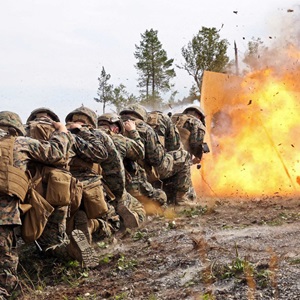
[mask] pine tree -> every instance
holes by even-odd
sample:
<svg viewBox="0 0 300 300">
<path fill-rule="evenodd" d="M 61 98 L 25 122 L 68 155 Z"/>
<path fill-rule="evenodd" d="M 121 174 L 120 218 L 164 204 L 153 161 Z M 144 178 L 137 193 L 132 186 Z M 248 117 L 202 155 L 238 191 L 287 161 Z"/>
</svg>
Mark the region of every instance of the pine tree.
<svg viewBox="0 0 300 300">
<path fill-rule="evenodd" d="M 168 59 L 166 51 L 162 49 L 162 45 L 157 36 L 158 31 L 151 29 L 142 34 L 141 35 L 142 39 L 139 46 L 135 45 L 136 50 L 134 54 L 135 57 L 138 61 L 135 67 L 139 73 L 138 85 L 141 89 L 142 96 L 145 103 L 151 101 L 153 106 L 155 107 L 159 106 L 160 100 L 160 92 L 164 93 L 170 90 L 172 86 L 170 82 L 171 79 L 176 76 L 175 70 L 172 66 L 174 59 Z"/>
<path fill-rule="evenodd" d="M 111 75 L 106 73 L 106 72 L 103 66 L 102 69 L 100 77 L 98 77 L 99 85 L 97 91 L 98 98 L 94 98 L 95 101 L 101 103 L 103 103 L 103 113 L 105 113 L 105 111 L 106 105 L 110 103 L 112 99 L 112 93 L 113 85 L 109 84 L 108 82 L 111 77 Z"/>
</svg>

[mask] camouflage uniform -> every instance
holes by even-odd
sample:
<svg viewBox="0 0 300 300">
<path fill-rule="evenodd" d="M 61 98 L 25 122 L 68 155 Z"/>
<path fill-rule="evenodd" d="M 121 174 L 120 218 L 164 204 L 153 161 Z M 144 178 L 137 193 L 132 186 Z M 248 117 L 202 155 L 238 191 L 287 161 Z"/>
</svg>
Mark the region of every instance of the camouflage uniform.
<svg viewBox="0 0 300 300">
<path fill-rule="evenodd" d="M 122 161 L 127 161 L 127 164 L 137 166 L 136 161 L 144 158 L 144 146 L 142 142 L 139 134 L 137 130 L 133 130 L 127 131 L 128 137 L 126 137 L 121 133 L 125 132 L 123 124 L 119 116 L 114 114 L 102 114 L 98 119 L 98 126 L 104 130 L 109 134 L 117 149 L 120 154 Z M 126 205 L 136 216 L 137 221 L 137 225 L 144 221 L 146 217 L 146 213 L 142 204 L 134 197 L 129 193 L 127 189 L 128 185 L 127 183 L 131 180 L 131 176 L 128 170 L 125 169 L 126 179 L 126 183 L 125 188 L 126 192 Z M 110 126 L 113 126 L 115 124 L 118 128 L 117 132 L 113 132 Z"/>
<path fill-rule="evenodd" d="M 113 141 L 109 135 L 105 131 L 100 129 L 96 129 L 95 133 L 98 137 L 100 139 L 104 141 L 107 148 L 109 154 L 108 159 L 101 163 L 101 167 L 103 171 L 103 177 L 106 183 L 115 196 L 117 198 L 111 203 L 115 208 L 117 212 L 121 217 L 124 223 L 125 227 L 135 227 L 139 226 L 139 220 L 136 219 L 132 213 L 131 209 L 134 209 L 133 202 L 130 196 L 126 190 L 126 183 L 125 170 L 122 158 Z"/>
<path fill-rule="evenodd" d="M 101 233 L 105 236 L 110 236 L 111 233 L 119 229 L 119 218 L 116 212 L 123 218 L 124 222 L 126 222 L 125 217 L 122 213 L 125 209 L 123 204 L 127 202 L 127 197 L 125 189 L 125 173 L 121 158 L 112 140 L 104 131 L 96 129 L 97 125 L 97 116 L 93 111 L 84 107 L 75 110 L 66 117 L 66 122 L 80 120 L 84 121 L 90 127 L 84 128 L 71 130 L 76 134 L 76 139 L 74 152 L 83 160 L 87 162 L 100 164 L 103 178 L 103 182 L 111 191 L 114 195 L 115 199 L 107 203 L 108 207 L 107 214 L 97 218 L 91 218 L 88 222 L 88 228 L 85 232 L 94 233 L 95 237 L 102 238 Z M 71 171 L 74 176 L 81 176 L 81 180 L 84 185 L 90 183 L 92 178 L 96 179 L 95 174 L 89 174 L 83 178 L 82 168 L 78 168 L 78 162 L 75 169 L 74 163 L 71 160 L 70 165 Z M 90 148 L 83 144 L 77 144 L 92 140 L 88 137 L 92 135 L 93 144 L 96 149 L 100 149 L 106 154 L 97 157 L 93 157 L 96 153 L 92 146 L 90 150 L 86 151 Z"/>
<path fill-rule="evenodd" d="M 153 187 L 152 182 L 158 179 L 157 175 L 153 166 L 157 166 L 162 162 L 164 154 L 164 150 L 154 130 L 142 120 L 147 116 L 142 115 L 144 111 L 142 109 L 141 114 L 136 113 L 132 115 L 133 111 L 129 109 L 121 111 L 121 118 L 125 120 L 129 118 L 134 120 L 136 125 L 136 130 L 138 131 L 144 146 L 145 152 L 145 160 L 138 160 L 138 165 L 136 165 L 136 170 L 129 170 L 131 177 L 129 182 L 128 180 L 126 188 L 129 192 L 147 206 L 147 213 L 154 208 L 154 213 L 157 209 L 160 210 L 158 206 L 165 206 L 167 199 L 166 193 L 162 189 Z"/>
<path fill-rule="evenodd" d="M 97 124 L 97 116 L 92 110 L 83 106 L 74 110 L 67 115 L 65 120 L 67 124 L 71 124 L 77 121 L 81 121 L 85 124 L 79 128 L 70 129 L 75 141 L 70 154 L 70 170 L 73 176 L 79 180 L 83 185 L 83 190 L 87 188 L 91 184 L 99 182 L 99 187 L 103 190 L 102 181 L 101 169 L 100 165 L 108 159 L 108 149 L 104 139 L 99 139 L 99 137 L 95 135 L 95 128 Z M 85 212 L 84 204 L 81 198 L 81 201 L 76 208 L 71 209 L 71 214 L 67 221 L 68 233 L 70 233 L 74 227 L 83 231 L 91 244 L 91 233 L 96 231 L 101 228 L 106 236 L 111 235 L 111 225 L 108 220 L 112 220 L 116 223 L 114 229 L 116 230 L 118 225 L 119 219 L 116 214 L 114 208 L 106 204 L 104 204 L 99 212 L 99 219 L 92 221 Z"/>
<path fill-rule="evenodd" d="M 17 284 L 18 279 L 16 274 L 18 261 L 18 257 L 15 248 L 14 227 L 21 224 L 21 220 L 19 208 L 20 200 L 17 196 L 10 196 L 2 192 L 0 196 L 0 283 L 0 295 L 7 296 L 14 288 Z M 67 152 L 72 140 L 71 136 L 63 132 L 56 131 L 48 142 L 41 143 L 40 141 L 28 137 L 16 136 L 13 146 L 13 166 L 25 172 L 29 161 L 35 161 L 43 163 L 54 164 L 65 160 Z M 0 132 L 1 139 L 5 138 L 8 132 L 15 132 L 19 135 L 26 135 L 20 119 L 18 115 L 11 112 L 0 112 L 0 125 L 2 128 Z"/>
<path fill-rule="evenodd" d="M 139 131 L 145 146 L 145 154 L 146 171 L 149 170 L 149 166 L 153 166 L 158 174 L 157 179 L 164 180 L 168 179 L 169 182 L 172 182 L 172 192 L 168 196 L 168 202 L 177 204 L 184 199 L 185 194 L 191 185 L 191 180 L 189 159 L 189 155 L 186 151 L 182 149 L 166 152 L 161 142 L 160 142 L 157 134 L 151 126 L 147 124 L 144 120 L 147 120 L 147 112 L 141 105 L 133 105 L 119 114 L 123 116 L 129 115 L 141 119 L 137 123 L 137 130 Z M 168 147 L 176 147 L 174 146 L 169 145 L 170 141 L 168 141 Z M 155 179 L 149 179 L 153 183 Z M 147 172 L 148 176 L 149 178 L 149 172 Z"/>
<path fill-rule="evenodd" d="M 180 133 L 181 139 L 184 149 L 190 153 L 191 159 L 191 163 L 198 164 L 201 162 L 202 157 L 203 153 L 209 151 L 207 146 L 205 151 L 204 150 L 204 138 L 206 130 L 205 123 L 205 118 L 204 111 L 200 108 L 202 107 L 194 106 L 187 107 L 182 113 L 173 114 L 172 121 L 178 129 Z M 192 186 L 187 195 L 192 200 L 196 199 L 196 194 Z"/>
<path fill-rule="evenodd" d="M 61 250 L 61 246 L 64 249 L 67 242 L 68 244 L 68 239 L 66 233 L 66 221 L 69 208 L 66 204 L 65 206 L 54 206 L 54 210 L 49 217 L 48 221 L 42 234 L 38 241 L 41 248 L 48 253 L 59 255 L 66 250 Z M 51 122 L 52 121 L 60 122 L 59 117 L 51 110 L 45 107 L 41 107 L 36 109 L 32 111 L 27 120 L 25 128 L 27 136 L 40 140 L 48 141 L 55 129 Z M 41 171 L 44 165 L 45 164 L 38 164 L 35 162 L 31 169 L 35 172 L 37 167 Z M 46 195 L 45 188 L 42 192 L 42 196 L 46 199 Z M 64 166 L 60 166 L 61 168 L 66 169 L 66 165 Z"/>
<path fill-rule="evenodd" d="M 155 111 L 148 113 L 147 120 L 147 124 L 148 124 L 154 129 L 167 152 L 177 150 L 181 148 L 182 146 L 179 132 L 177 128 L 173 123 L 170 117 L 167 115 L 159 111 Z"/>
<path fill-rule="evenodd" d="M 172 121 L 177 127 L 181 135 L 181 139 L 183 142 L 184 149 L 188 151 L 192 156 L 197 157 L 200 163 L 203 153 L 203 145 L 205 133 L 206 132 L 204 111 L 202 111 L 200 107 L 196 107 L 192 106 L 187 108 L 181 113 L 174 114 L 172 117 Z M 193 111 L 196 112 L 196 116 L 192 114 Z"/>
</svg>

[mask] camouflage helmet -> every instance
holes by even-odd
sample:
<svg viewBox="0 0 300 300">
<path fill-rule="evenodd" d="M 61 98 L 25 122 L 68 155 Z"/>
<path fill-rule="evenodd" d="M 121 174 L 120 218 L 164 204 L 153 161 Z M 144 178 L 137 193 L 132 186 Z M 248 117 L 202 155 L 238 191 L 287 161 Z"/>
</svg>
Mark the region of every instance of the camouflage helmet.
<svg viewBox="0 0 300 300">
<path fill-rule="evenodd" d="M 133 104 L 131 105 L 130 105 L 125 109 L 120 112 L 120 115 L 128 114 L 132 114 L 136 116 L 138 118 L 146 122 L 147 120 L 147 112 L 145 108 L 142 105 L 138 104 Z"/>
<path fill-rule="evenodd" d="M 36 119 L 38 114 L 42 113 L 46 113 L 53 121 L 60 122 L 60 120 L 58 116 L 51 110 L 47 108 L 43 107 L 41 107 L 32 111 L 26 122 L 27 124 L 31 121 L 35 120 Z"/>
<path fill-rule="evenodd" d="M 190 106 L 186 108 L 183 112 L 184 114 L 188 114 L 189 111 L 192 111 L 196 113 L 199 117 L 199 118 L 203 124 L 205 126 L 206 126 L 205 121 L 205 114 L 203 109 L 199 106 Z"/>
<path fill-rule="evenodd" d="M 187 114 L 188 111 L 193 111 L 197 113 L 202 117 L 200 118 L 205 118 L 205 114 L 203 109 L 199 106 L 190 106 L 186 108 L 183 112 L 185 114 Z"/>
<path fill-rule="evenodd" d="M 119 128 L 120 133 L 124 133 L 125 129 L 124 128 L 123 122 L 120 117 L 120 116 L 115 113 L 104 113 L 98 117 L 98 126 L 101 126 L 102 121 L 105 122 L 107 122 L 111 124 L 116 124 Z"/>
<path fill-rule="evenodd" d="M 3 126 L 12 127 L 17 131 L 19 135 L 23 135 L 23 137 L 26 133 L 20 117 L 19 116 L 19 115 L 13 112 L 7 111 L 1 111 L 0 114 L 0 127 L 1 125 Z"/>
<path fill-rule="evenodd" d="M 90 125 L 94 128 L 97 128 L 97 117 L 96 113 L 92 110 L 82 105 L 82 106 L 72 111 L 66 116 L 65 121 L 66 122 L 72 122 L 75 115 L 82 115 L 86 116 L 89 124 Z"/>
</svg>

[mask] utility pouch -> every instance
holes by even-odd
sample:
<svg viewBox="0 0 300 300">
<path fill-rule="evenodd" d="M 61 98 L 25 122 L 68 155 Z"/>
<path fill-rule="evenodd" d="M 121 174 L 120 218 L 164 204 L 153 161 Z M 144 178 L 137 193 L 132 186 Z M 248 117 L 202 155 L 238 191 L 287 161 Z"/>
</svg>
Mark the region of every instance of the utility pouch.
<svg viewBox="0 0 300 300">
<path fill-rule="evenodd" d="M 81 204 L 83 192 L 83 185 L 80 181 L 73 177 L 72 176 L 71 183 L 71 190 L 70 188 L 71 193 L 70 200 L 71 198 L 70 209 L 70 216 L 73 216 L 79 208 Z"/>
<path fill-rule="evenodd" d="M 84 186 L 82 199 L 85 211 L 89 219 L 93 219 L 98 218 L 102 216 L 108 211 L 108 207 L 105 198 L 102 185 L 101 180 L 97 180 L 97 181 L 87 185 L 88 186 Z"/>
<path fill-rule="evenodd" d="M 69 205 L 71 202 L 71 187 L 72 175 L 68 172 L 64 170 L 53 168 L 54 169 L 50 169 L 46 176 L 48 178 L 47 182 L 46 199 L 51 205 L 56 206 L 62 206 Z"/>
<path fill-rule="evenodd" d="M 27 201 L 31 208 L 25 213 L 24 218 L 22 224 L 21 231 L 23 240 L 27 243 L 32 242 L 38 239 L 42 234 L 47 222 L 49 217 L 54 209 L 38 192 L 31 188 L 28 193 L 28 197 Z"/>
</svg>

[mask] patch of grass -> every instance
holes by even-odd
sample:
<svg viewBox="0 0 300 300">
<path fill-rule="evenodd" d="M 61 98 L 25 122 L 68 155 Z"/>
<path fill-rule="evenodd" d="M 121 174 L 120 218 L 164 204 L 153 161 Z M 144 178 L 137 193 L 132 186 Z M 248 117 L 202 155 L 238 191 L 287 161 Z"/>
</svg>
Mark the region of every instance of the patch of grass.
<svg viewBox="0 0 300 300">
<path fill-rule="evenodd" d="M 262 288 L 266 288 L 269 285 L 271 276 L 272 275 L 272 271 L 267 269 L 263 269 L 265 270 L 256 271 L 255 276 L 256 281 L 258 285 Z"/>
<path fill-rule="evenodd" d="M 177 227 L 175 220 L 171 221 L 170 220 L 167 224 L 167 229 L 176 229 Z"/>
<path fill-rule="evenodd" d="M 297 258 L 295 259 L 290 260 L 289 264 L 290 263 L 292 265 L 296 265 L 300 264 L 300 258 Z"/>
<path fill-rule="evenodd" d="M 98 241 L 97 245 L 99 248 L 104 249 L 108 248 L 108 244 L 103 241 L 99 242 Z"/>
<path fill-rule="evenodd" d="M 191 217 L 202 215 L 203 215 L 208 212 L 208 207 L 206 206 L 202 206 L 201 205 L 194 207 L 190 208 L 186 208 L 180 211 L 179 214 L 180 216 Z"/>
<path fill-rule="evenodd" d="M 32 245 L 25 245 L 21 247 L 19 252 L 20 262 L 18 266 L 18 275 L 22 292 L 25 295 L 30 295 L 38 291 L 43 291 L 48 286 L 54 286 L 59 283 L 59 284 L 64 283 L 69 286 L 74 287 L 79 285 L 84 279 L 89 277 L 89 273 L 87 269 L 83 269 L 78 261 L 60 259 L 50 256 L 41 255 Z"/>
<path fill-rule="evenodd" d="M 117 300 L 123 300 L 127 298 L 128 294 L 127 292 L 121 292 L 123 293 L 114 296 L 114 299 Z"/>
<path fill-rule="evenodd" d="M 136 260 L 132 259 L 126 259 L 126 257 L 122 254 L 121 254 L 119 259 L 118 259 L 116 268 L 121 271 L 127 270 L 135 268 L 138 264 Z"/>
<path fill-rule="evenodd" d="M 132 237 L 134 241 L 137 241 L 145 238 L 147 235 L 145 232 L 137 231 L 133 234 L 133 235 Z"/>
<path fill-rule="evenodd" d="M 210 292 L 206 292 L 208 293 L 204 293 L 202 296 L 201 294 L 199 300 L 214 300 L 216 299 L 212 293 Z"/>
<path fill-rule="evenodd" d="M 114 256 L 113 254 L 108 254 L 106 255 L 100 259 L 100 263 L 105 264 L 107 264 L 111 262 Z"/>
<path fill-rule="evenodd" d="M 206 274 L 206 278 L 207 276 L 211 280 L 234 278 L 243 283 L 247 284 L 249 288 L 249 291 L 254 291 L 257 285 L 261 288 L 267 287 L 271 282 L 272 276 L 274 275 L 272 269 L 266 264 L 257 266 L 253 264 L 246 259 L 240 258 L 237 249 L 237 244 L 236 246 L 236 257 L 229 263 L 225 265 L 212 265 L 211 272 Z M 205 278 L 201 279 L 205 281 Z"/>
</svg>

